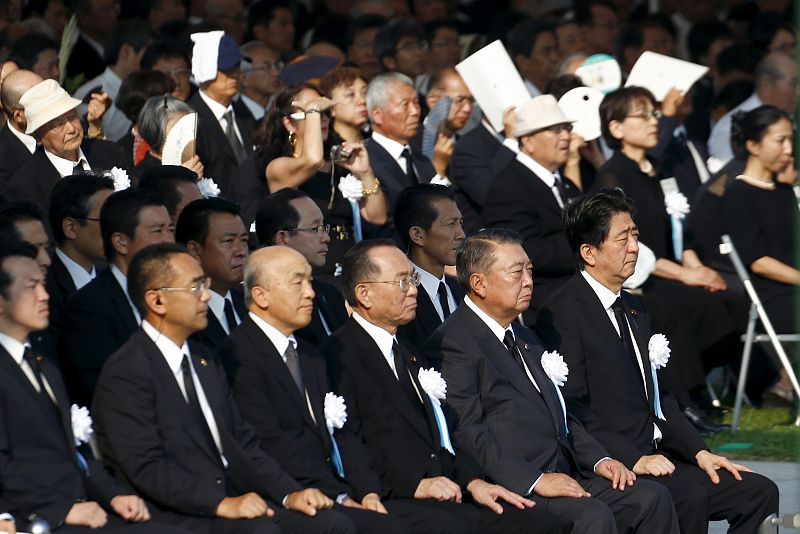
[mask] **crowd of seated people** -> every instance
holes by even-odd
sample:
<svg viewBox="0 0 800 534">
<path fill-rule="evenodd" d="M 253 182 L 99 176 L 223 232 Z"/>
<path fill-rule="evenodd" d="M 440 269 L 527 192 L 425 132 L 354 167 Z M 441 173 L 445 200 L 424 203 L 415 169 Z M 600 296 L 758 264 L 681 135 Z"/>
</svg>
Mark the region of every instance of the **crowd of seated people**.
<svg viewBox="0 0 800 534">
<path fill-rule="evenodd" d="M 0 1 L 0 367 L 0 531 L 109 532 L 306 533 L 697 533 L 724 519 L 732 533 L 754 533 L 779 504 L 774 482 L 710 450 L 704 439 L 727 428 L 707 395 L 707 377 L 714 368 L 738 370 L 751 302 L 719 241 L 729 234 L 778 333 L 798 332 L 796 240 L 800 203 L 794 147 L 797 71 L 790 2 L 703 4 L 617 0 L 529 3 L 488 0 L 360 0 L 309 2 L 300 0 Z M 646 87 L 630 86 L 607 91 L 597 112 L 602 137 L 583 140 L 557 99 L 585 83 L 575 70 L 592 53 L 616 57 L 624 79 L 646 50 L 708 66 L 708 72 L 687 91 L 671 88 L 660 102 Z M 499 38 L 531 98 L 517 106 L 504 106 L 501 131 L 494 128 L 456 68 L 457 62 Z M 768 347 L 755 349 L 746 391 L 754 405 L 798 406 L 789 374 Z"/>
</svg>

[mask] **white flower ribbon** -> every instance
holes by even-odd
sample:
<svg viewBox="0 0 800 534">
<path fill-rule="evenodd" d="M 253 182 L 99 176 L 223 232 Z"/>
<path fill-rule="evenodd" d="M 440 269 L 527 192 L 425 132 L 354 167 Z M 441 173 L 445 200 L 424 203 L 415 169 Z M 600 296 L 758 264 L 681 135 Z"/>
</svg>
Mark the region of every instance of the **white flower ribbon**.
<svg viewBox="0 0 800 534">
<path fill-rule="evenodd" d="M 217 197 L 221 192 L 220 188 L 216 184 L 213 179 L 205 177 L 196 182 L 201 194 L 204 198 Z"/>
<path fill-rule="evenodd" d="M 88 407 L 80 407 L 76 404 L 71 405 L 71 422 L 73 430 L 75 445 L 79 446 L 83 443 L 88 443 L 93 433 L 92 425 L 92 421 Z"/>
<path fill-rule="evenodd" d="M 418 378 L 423 390 L 430 398 L 440 435 L 440 445 L 454 456 L 455 454 L 449 435 L 447 423 L 441 407 L 441 403 L 446 397 L 447 387 L 446 382 L 438 371 L 432 369 L 419 369 Z"/>
<path fill-rule="evenodd" d="M 560 389 L 566 382 L 569 371 L 567 364 L 564 361 L 562 355 L 556 351 L 545 351 L 542 355 L 541 360 L 541 364 L 548 377 L 554 384 L 559 400 L 561 406 L 564 419 L 564 428 L 566 433 L 569 433 L 566 416 L 566 408 L 564 399 Z"/>
<path fill-rule="evenodd" d="M 679 192 L 669 192 L 664 197 L 664 201 L 667 213 L 672 216 L 682 219 L 690 213 L 690 206 L 688 200 L 684 194 Z"/>
<path fill-rule="evenodd" d="M 125 170 L 118 167 L 114 167 L 104 174 L 109 177 L 113 180 L 114 188 L 115 192 L 120 191 L 127 189 L 131 186 L 131 183 L 127 173 Z"/>
<path fill-rule="evenodd" d="M 654 409 L 655 415 L 660 419 L 666 421 L 666 419 L 661 408 L 657 374 L 657 369 L 664 368 L 667 364 L 670 357 L 671 350 L 669 347 L 669 340 L 662 334 L 653 334 L 648 343 L 649 361 L 650 359 L 653 384 Z"/>
<path fill-rule="evenodd" d="M 328 392 L 325 396 L 324 401 L 324 410 L 325 422 L 329 433 L 333 434 L 334 429 L 341 429 L 344 425 L 346 423 L 347 417 L 346 405 L 343 397 L 337 395 L 332 392 Z"/>
<path fill-rule="evenodd" d="M 339 182 L 338 187 L 344 198 L 348 200 L 353 200 L 357 201 L 363 199 L 363 185 L 361 180 L 352 174 L 348 174 L 345 176 L 341 177 Z"/>
</svg>

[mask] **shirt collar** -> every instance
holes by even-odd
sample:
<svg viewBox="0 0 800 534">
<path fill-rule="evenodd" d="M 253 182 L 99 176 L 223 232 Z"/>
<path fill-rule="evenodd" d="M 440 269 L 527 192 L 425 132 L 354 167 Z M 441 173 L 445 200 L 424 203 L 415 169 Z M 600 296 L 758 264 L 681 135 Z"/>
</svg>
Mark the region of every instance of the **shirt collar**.
<svg viewBox="0 0 800 534">
<path fill-rule="evenodd" d="M 19 341 L 4 333 L 0 332 L 0 344 L 12 357 L 19 366 L 23 360 L 25 350 L 27 345 Z"/>
<path fill-rule="evenodd" d="M 521 151 L 516 154 L 516 159 L 538 177 L 547 186 L 552 189 L 555 185 L 555 175 L 532 158 L 523 152 Z"/>
<path fill-rule="evenodd" d="M 177 374 L 180 369 L 184 354 L 190 356 L 189 348 L 186 340 L 180 348 L 171 340 L 166 336 L 162 334 L 146 320 L 143 320 L 141 324 L 144 331 L 156 345 L 166 360 L 168 365 L 174 374 Z"/>
<path fill-rule="evenodd" d="M 598 281 L 584 270 L 580 270 L 581 274 L 590 286 L 599 299 L 605 310 L 608 310 L 620 296 L 620 292 L 614 293 Z"/>
<path fill-rule="evenodd" d="M 21 141 L 28 151 L 32 154 L 34 153 L 37 145 L 36 139 L 32 136 L 19 131 L 8 122 L 7 127 L 11 133 Z"/>
<path fill-rule="evenodd" d="M 229 111 L 234 111 L 231 105 L 226 106 L 214 100 L 203 91 L 199 90 L 199 95 L 202 100 L 207 105 L 217 121 L 221 120 L 225 114 Z"/>
<path fill-rule="evenodd" d="M 224 317 L 224 308 L 226 299 L 230 298 L 230 290 L 224 296 L 219 294 L 212 290 L 209 290 L 210 300 L 209 298 L 208 305 L 211 310 L 218 319 Z"/>
<path fill-rule="evenodd" d="M 94 279 L 96 275 L 96 270 L 93 264 L 91 271 L 88 272 L 63 252 L 60 248 L 56 247 L 55 252 L 56 256 L 60 259 L 66 268 L 77 289 L 80 289 Z"/>
<path fill-rule="evenodd" d="M 84 170 L 92 170 L 85 155 L 79 146 L 78 161 L 76 162 L 62 158 L 52 153 L 45 149 L 45 154 L 61 177 L 68 176 L 74 174 L 74 167 L 80 162 L 82 162 Z"/>
<path fill-rule="evenodd" d="M 440 282 L 445 282 L 444 273 L 441 278 L 437 278 L 433 275 L 412 262 L 415 271 L 419 273 L 421 282 L 421 284 L 431 299 L 432 302 L 438 298 L 438 290 Z"/>
<path fill-rule="evenodd" d="M 128 301 L 133 313 L 137 323 L 141 323 L 142 319 L 139 312 L 131 301 L 128 291 L 127 277 L 121 271 L 114 263 L 111 263 L 110 267 L 112 274 L 122 289 Z"/>
<path fill-rule="evenodd" d="M 384 329 L 373 324 L 361 316 L 356 311 L 351 314 L 354 319 L 367 333 L 374 340 L 384 357 L 388 360 L 392 360 L 392 350 L 395 339 L 393 335 Z"/>
<path fill-rule="evenodd" d="M 402 152 L 407 146 L 389 138 L 377 132 L 372 132 L 372 139 L 386 150 L 391 155 L 393 159 L 397 160 L 402 156 Z"/>
<path fill-rule="evenodd" d="M 240 101 L 244 104 L 251 113 L 256 121 L 261 120 L 264 116 L 266 112 L 265 108 L 253 99 L 242 93 L 240 93 L 239 96 Z"/>
<path fill-rule="evenodd" d="M 106 67 L 105 71 L 101 75 L 103 91 L 111 95 L 117 96 L 122 80 L 110 67 Z"/>
<path fill-rule="evenodd" d="M 282 333 L 262 318 L 251 312 L 249 312 L 249 316 L 268 338 L 281 356 L 281 357 L 285 359 L 285 352 L 290 342 L 295 349 L 297 346 L 297 341 L 293 333 L 287 337 Z"/>
<path fill-rule="evenodd" d="M 504 327 L 492 318 L 481 309 L 471 299 L 468 294 L 464 299 L 464 303 L 482 320 L 496 337 L 502 342 L 505 340 L 505 332 L 508 330 L 512 330 L 510 324 L 508 327 Z"/>
</svg>

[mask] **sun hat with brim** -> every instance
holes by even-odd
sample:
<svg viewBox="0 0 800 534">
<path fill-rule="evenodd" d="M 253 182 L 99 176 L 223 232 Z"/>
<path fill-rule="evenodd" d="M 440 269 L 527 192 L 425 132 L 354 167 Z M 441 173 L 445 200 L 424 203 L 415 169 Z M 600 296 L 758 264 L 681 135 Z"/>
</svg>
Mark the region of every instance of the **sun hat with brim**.
<svg viewBox="0 0 800 534">
<path fill-rule="evenodd" d="M 521 105 L 515 112 L 515 123 L 513 131 L 513 136 L 518 138 L 555 125 L 575 122 L 564 115 L 554 95 L 546 94 L 535 97 Z"/>
<path fill-rule="evenodd" d="M 28 89 L 20 99 L 20 105 L 23 107 L 27 123 L 26 134 L 31 134 L 47 123 L 76 108 L 81 104 L 81 100 L 71 97 L 55 80 L 47 79 Z"/>
</svg>

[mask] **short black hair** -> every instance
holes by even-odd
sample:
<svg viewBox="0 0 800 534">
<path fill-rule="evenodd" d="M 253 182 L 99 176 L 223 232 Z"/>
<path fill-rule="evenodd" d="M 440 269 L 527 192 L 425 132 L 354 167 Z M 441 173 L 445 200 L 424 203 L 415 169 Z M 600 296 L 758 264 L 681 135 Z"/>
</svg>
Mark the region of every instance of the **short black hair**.
<svg viewBox="0 0 800 534">
<path fill-rule="evenodd" d="M 159 40 L 152 43 L 147 47 L 141 59 L 140 64 L 142 70 L 152 70 L 157 62 L 163 58 L 182 58 L 187 64 L 187 68 L 189 65 L 189 61 L 186 55 L 183 45 L 176 39 Z"/>
<path fill-rule="evenodd" d="M 177 186 L 181 183 L 187 183 L 196 184 L 197 178 L 197 174 L 186 167 L 173 165 L 160 165 L 149 169 L 142 176 L 137 187 L 141 190 L 145 191 L 161 201 L 168 211 L 171 216 L 175 215 L 178 204 L 182 201 L 182 196 L 177 190 Z"/>
<path fill-rule="evenodd" d="M 51 192 L 48 217 L 52 234 L 55 242 L 60 245 L 66 240 L 63 230 L 63 219 L 68 218 L 76 219 L 81 226 L 85 226 L 91 208 L 89 204 L 90 197 L 102 189 L 114 191 L 113 180 L 109 177 L 90 174 L 80 174 L 65 177 L 57 181 Z"/>
<path fill-rule="evenodd" d="M 0 242 L 13 241 L 21 240 L 22 238 L 16 227 L 16 223 L 24 221 L 37 220 L 45 224 L 42 213 L 38 206 L 31 202 L 23 200 L 24 201 L 14 201 L 0 204 Z"/>
<path fill-rule="evenodd" d="M 134 188 L 129 188 L 111 194 L 101 209 L 100 216 L 101 233 L 103 241 L 104 254 L 110 263 L 116 255 L 112 240 L 113 233 L 121 233 L 133 239 L 140 220 L 139 214 L 142 209 L 149 206 L 164 206 L 160 201 L 148 193 Z"/>
<path fill-rule="evenodd" d="M 536 42 L 541 34 L 546 33 L 551 33 L 555 34 L 555 29 L 550 23 L 536 19 L 526 19 L 515 25 L 509 32 L 507 38 L 507 48 L 512 59 L 519 55 L 525 56 L 529 56 L 534 47 Z"/>
<path fill-rule="evenodd" d="M 392 239 L 384 238 L 363 240 L 350 247 L 344 255 L 342 267 L 342 283 L 344 295 L 347 301 L 353 306 L 358 304 L 355 294 L 355 289 L 357 285 L 375 275 L 377 268 L 370 257 L 370 253 L 374 248 L 384 247 L 397 248 L 396 243 Z"/>
<path fill-rule="evenodd" d="M 6 259 L 14 257 L 24 257 L 36 260 L 38 253 L 36 246 L 27 242 L 19 240 L 15 240 L 4 243 L 0 250 L 0 295 L 5 298 L 8 298 L 8 290 L 14 280 L 12 278 L 10 273 L 5 270 L 4 263 Z"/>
<path fill-rule="evenodd" d="M 620 58 L 623 51 L 627 49 L 640 49 L 644 43 L 644 34 L 646 29 L 661 29 L 669 33 L 674 41 L 676 38 L 676 30 L 674 25 L 670 19 L 661 14 L 652 14 L 637 21 L 633 21 L 624 26 L 619 36 L 619 43 L 618 50 Z"/>
<path fill-rule="evenodd" d="M 594 23 L 591 8 L 595 6 L 599 6 L 606 7 L 614 13 L 618 15 L 618 10 L 612 2 L 608 0 L 585 0 L 576 2 L 575 11 L 575 22 L 581 26 L 586 26 Z"/>
<path fill-rule="evenodd" d="M 505 228 L 489 228 L 481 230 L 475 234 L 464 239 L 458 246 L 456 256 L 456 263 L 457 277 L 459 284 L 466 293 L 470 290 L 469 278 L 473 272 L 487 272 L 497 259 L 494 253 L 494 248 L 499 245 L 508 244 L 522 245 L 522 238 L 517 231 Z"/>
<path fill-rule="evenodd" d="M 573 74 L 562 74 L 550 80 L 545 86 L 544 93 L 553 95 L 558 100 L 568 92 L 576 88 L 585 86 L 581 78 Z"/>
<path fill-rule="evenodd" d="M 444 185 L 425 183 L 420 183 L 408 187 L 402 190 L 396 202 L 394 213 L 394 224 L 401 241 L 407 250 L 410 246 L 409 231 L 414 225 L 428 230 L 439 215 L 433 205 L 434 201 L 445 199 L 455 201 L 455 194 L 452 189 Z"/>
<path fill-rule="evenodd" d="M 155 70 L 142 70 L 130 74 L 123 81 L 119 89 L 115 105 L 131 122 L 135 124 L 144 105 L 150 97 L 170 94 L 175 88 L 175 83 L 169 75 Z"/>
<path fill-rule="evenodd" d="M 746 141 L 760 142 L 763 138 L 770 126 L 782 120 L 786 120 L 792 123 L 792 118 L 786 113 L 777 107 L 769 105 L 763 105 L 747 112 L 741 111 L 733 115 L 731 123 L 731 148 L 736 158 L 740 160 L 746 160 L 750 155 L 746 148 Z"/>
<path fill-rule="evenodd" d="M 753 80 L 743 79 L 733 81 L 725 84 L 713 98 L 710 107 L 712 110 L 723 106 L 726 112 L 731 110 L 743 102 L 753 94 L 755 87 Z"/>
<path fill-rule="evenodd" d="M 110 66 L 116 64 L 120 51 L 125 44 L 130 45 L 137 53 L 147 46 L 152 34 L 148 23 L 139 19 L 120 20 L 116 25 L 109 41 L 105 46 L 104 53 L 106 64 Z"/>
<path fill-rule="evenodd" d="M 760 12 L 757 16 L 750 20 L 747 31 L 750 42 L 756 50 L 760 50 L 766 53 L 771 43 L 775 36 L 781 29 L 794 34 L 796 33 L 791 23 L 787 21 L 785 15 L 774 11 Z"/>
<path fill-rule="evenodd" d="M 263 247 L 275 245 L 275 236 L 278 231 L 288 228 L 296 227 L 300 220 L 300 215 L 290 202 L 295 199 L 307 197 L 306 193 L 293 188 L 285 188 L 267 196 L 260 202 L 255 219 L 256 233 L 259 245 Z"/>
<path fill-rule="evenodd" d="M 454 30 L 460 34 L 460 29 L 457 21 L 453 19 L 438 19 L 429 22 L 423 25 L 423 30 L 425 34 L 426 38 L 429 43 L 433 40 L 440 29 L 450 29 Z"/>
<path fill-rule="evenodd" d="M 387 57 L 395 57 L 397 52 L 397 46 L 401 39 L 408 36 L 415 37 L 421 41 L 425 41 L 425 35 L 421 26 L 416 22 L 405 20 L 397 20 L 387 24 L 379 30 L 375 37 L 374 47 L 376 58 L 384 71 L 383 59 Z"/>
<path fill-rule="evenodd" d="M 346 47 L 352 46 L 358 33 L 368 29 L 381 28 L 388 23 L 388 19 L 378 14 L 367 13 L 359 16 L 352 20 L 347 29 L 345 40 Z"/>
<path fill-rule="evenodd" d="M 687 44 L 692 61 L 696 62 L 700 62 L 700 57 L 706 54 L 713 43 L 719 39 L 726 38 L 733 40 L 733 33 L 729 26 L 724 23 L 715 21 L 699 21 L 692 26 L 687 38 Z M 706 65 L 710 67 L 713 65 Z"/>
<path fill-rule="evenodd" d="M 568 205 L 562 214 L 563 223 L 567 239 L 580 269 L 584 268 L 584 262 L 579 249 L 584 243 L 599 248 L 609 235 L 612 216 L 619 213 L 628 213 L 634 215 L 635 208 L 632 200 L 627 197 L 621 188 L 604 188 L 581 197 Z"/>
<path fill-rule="evenodd" d="M 251 4 L 248 10 L 246 27 L 247 31 L 246 41 L 252 40 L 252 34 L 254 26 L 268 26 L 273 19 L 275 10 L 282 8 L 290 10 L 294 15 L 295 11 L 289 0 L 257 0 Z"/>
<path fill-rule="evenodd" d="M 147 314 L 147 306 L 144 298 L 147 291 L 160 287 L 169 286 L 175 274 L 170 264 L 172 256 L 187 252 L 183 246 L 173 243 L 160 243 L 147 246 L 135 254 L 130 263 L 127 273 L 127 286 L 129 297 L 143 317 Z"/>
<path fill-rule="evenodd" d="M 40 54 L 46 50 L 59 50 L 59 45 L 56 41 L 49 37 L 35 32 L 32 32 L 24 35 L 15 41 L 10 50 L 20 61 L 19 67 L 30 71 L 36 63 Z"/>
<path fill-rule="evenodd" d="M 717 74 L 724 75 L 733 72 L 741 72 L 749 75 L 753 75 L 759 62 L 761 56 L 760 52 L 751 46 L 747 45 L 734 44 L 727 47 L 721 51 L 717 58 Z"/>
<path fill-rule="evenodd" d="M 215 213 L 225 213 L 240 217 L 240 206 L 231 200 L 218 197 L 209 197 L 195 200 L 186 205 L 179 216 L 176 226 L 175 238 L 177 243 L 187 244 L 190 240 L 204 245 L 208 236 L 210 216 Z"/>
</svg>

